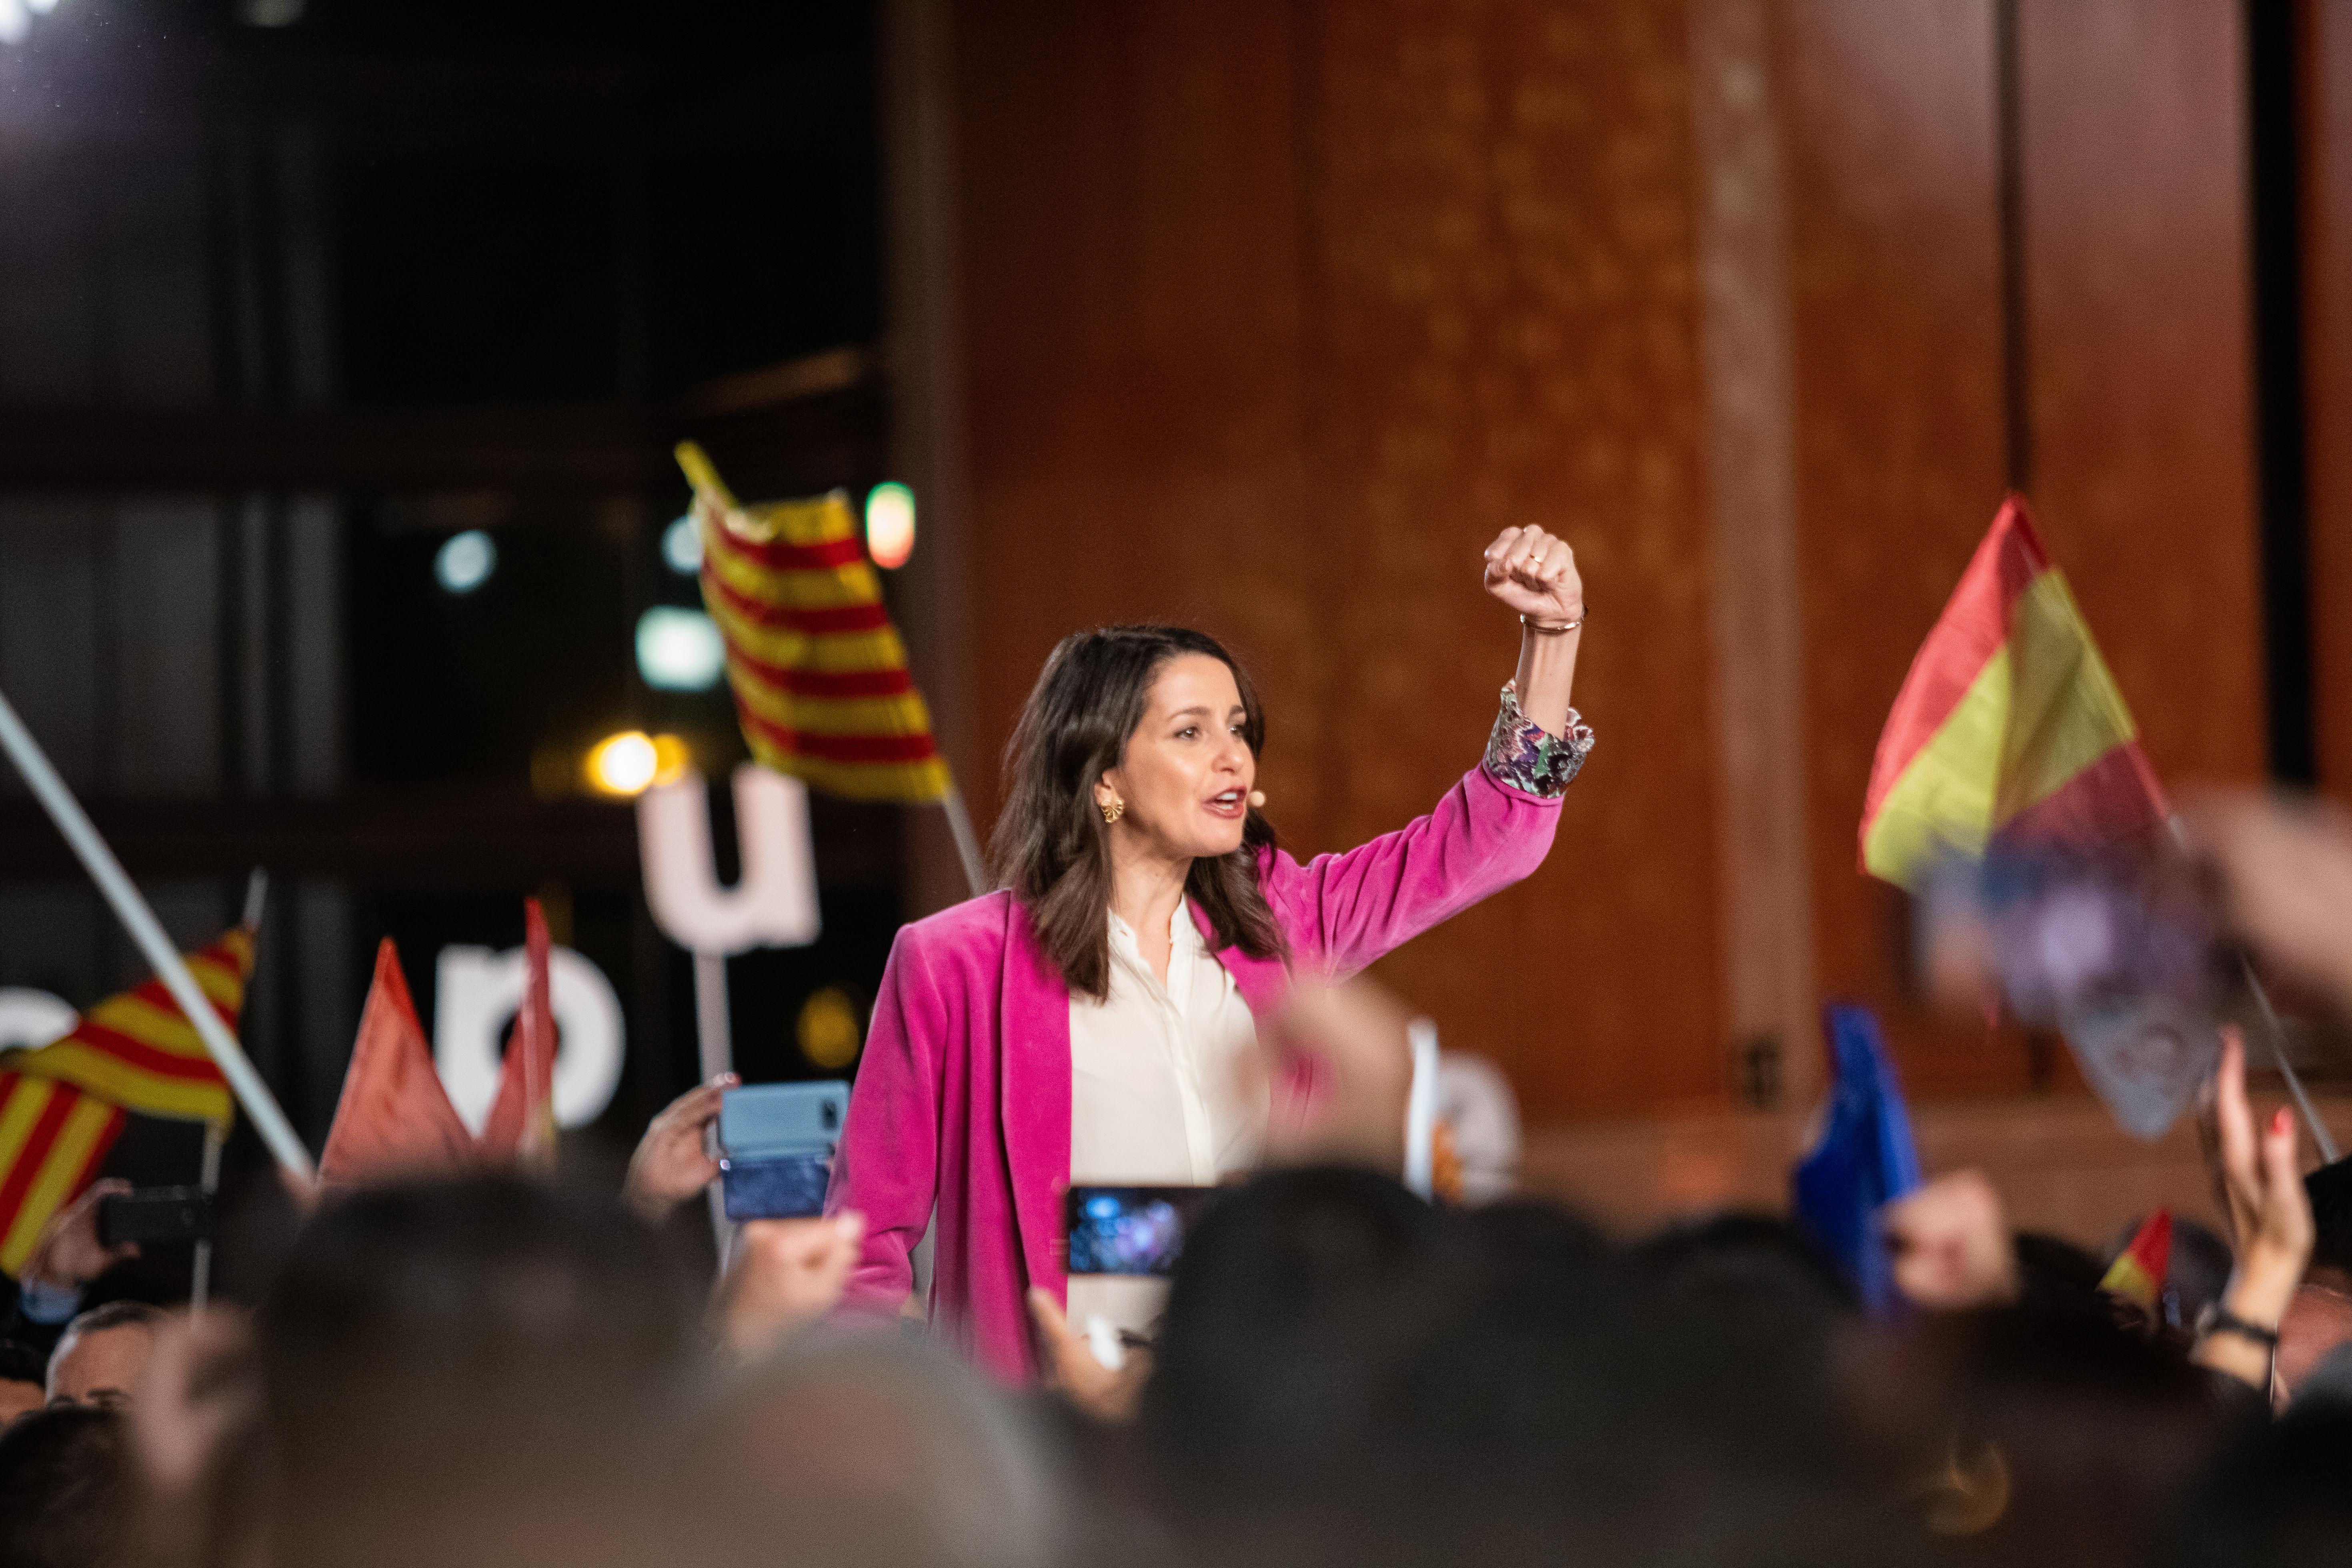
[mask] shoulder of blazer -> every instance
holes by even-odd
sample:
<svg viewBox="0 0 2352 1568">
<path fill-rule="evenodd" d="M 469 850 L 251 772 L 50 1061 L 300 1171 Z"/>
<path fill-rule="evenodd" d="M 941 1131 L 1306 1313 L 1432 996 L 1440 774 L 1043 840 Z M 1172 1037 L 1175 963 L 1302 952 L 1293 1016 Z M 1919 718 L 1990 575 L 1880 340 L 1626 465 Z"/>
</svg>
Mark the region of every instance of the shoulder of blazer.
<svg viewBox="0 0 2352 1568">
<path fill-rule="evenodd" d="M 1011 920 L 1014 913 L 1013 895 L 1003 889 L 963 901 L 902 927 L 896 943 L 919 952 L 926 960 L 936 960 L 950 954 L 1000 953 L 1007 941 Z"/>
</svg>

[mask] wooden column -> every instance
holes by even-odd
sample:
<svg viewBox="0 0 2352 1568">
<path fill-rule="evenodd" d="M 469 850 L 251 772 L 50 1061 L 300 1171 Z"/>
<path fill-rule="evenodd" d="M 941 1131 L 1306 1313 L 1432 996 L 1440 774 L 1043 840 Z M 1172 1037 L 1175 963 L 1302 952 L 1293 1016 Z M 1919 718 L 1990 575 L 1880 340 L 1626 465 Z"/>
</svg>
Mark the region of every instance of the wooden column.
<svg viewBox="0 0 2352 1568">
<path fill-rule="evenodd" d="M 1694 0 L 1691 41 L 1711 541 L 1712 708 L 1715 724 L 1726 1018 L 1735 1055 L 1735 1083 L 1748 1100 L 1763 1105 L 1808 1102 L 1822 1079 L 1812 972 L 1812 937 L 1804 777 L 1801 576 L 1797 560 L 1783 178 L 1769 13 L 1765 0 Z"/>
</svg>

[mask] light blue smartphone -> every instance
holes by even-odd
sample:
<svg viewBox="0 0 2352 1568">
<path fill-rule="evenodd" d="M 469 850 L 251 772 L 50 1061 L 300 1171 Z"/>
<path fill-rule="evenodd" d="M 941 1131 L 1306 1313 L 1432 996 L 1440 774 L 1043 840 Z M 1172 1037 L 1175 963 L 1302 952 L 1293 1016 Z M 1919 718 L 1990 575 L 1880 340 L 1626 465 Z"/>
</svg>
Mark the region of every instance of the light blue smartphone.
<svg viewBox="0 0 2352 1568">
<path fill-rule="evenodd" d="M 723 1097 L 719 1122 L 719 1161 L 725 1212 L 730 1220 L 813 1216 L 822 1213 L 834 1155 L 846 1115 L 850 1085 L 840 1080 L 745 1086 L 730 1091 Z"/>
</svg>

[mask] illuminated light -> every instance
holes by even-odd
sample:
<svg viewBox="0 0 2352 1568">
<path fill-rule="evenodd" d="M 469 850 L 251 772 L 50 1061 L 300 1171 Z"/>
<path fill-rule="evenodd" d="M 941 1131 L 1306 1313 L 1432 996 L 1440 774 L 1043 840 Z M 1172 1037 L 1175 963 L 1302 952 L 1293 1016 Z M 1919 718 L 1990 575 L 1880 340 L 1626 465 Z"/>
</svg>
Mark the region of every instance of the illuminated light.
<svg viewBox="0 0 2352 1568">
<path fill-rule="evenodd" d="M 16 44 L 21 42 L 29 31 L 30 16 L 20 0 L 0 0 L 0 44 Z"/>
<path fill-rule="evenodd" d="M 799 1013 L 796 1034 L 803 1055 L 814 1066 L 828 1069 L 845 1068 L 856 1058 L 863 1046 L 856 1007 L 846 993 L 836 987 L 824 987 L 809 995 Z"/>
<path fill-rule="evenodd" d="M 656 763 L 652 784 L 656 786 L 666 786 L 678 782 L 691 768 L 693 760 L 690 748 L 681 737 L 666 733 L 653 737 Z"/>
<path fill-rule="evenodd" d="M 24 8 L 35 16 L 45 16 L 54 11 L 58 0 L 23 0 Z"/>
<path fill-rule="evenodd" d="M 892 481 L 875 486 L 866 498 L 865 515 L 867 550 L 876 565 L 893 570 L 905 564 L 914 548 L 916 527 L 915 496 L 906 485 Z"/>
<path fill-rule="evenodd" d="M 589 784 L 600 793 L 626 798 L 640 794 L 656 782 L 661 762 L 654 739 L 642 731 L 631 731 L 611 735 L 599 742 L 589 752 L 584 768 Z"/>
<path fill-rule="evenodd" d="M 699 573 L 702 560 L 702 540 L 695 518 L 689 513 L 672 521 L 663 531 L 661 548 L 665 563 L 672 571 L 681 575 L 693 576 Z"/>
<path fill-rule="evenodd" d="M 689 691 L 709 690 L 719 683 L 725 668 L 725 639 L 709 616 L 698 610 L 659 605 L 646 611 L 637 623 L 635 639 L 636 663 L 646 684 L 658 689 Z"/>
<path fill-rule="evenodd" d="M 477 529 L 454 535 L 443 543 L 435 556 L 435 574 L 442 588 L 455 595 L 467 595 L 481 586 L 495 571 L 498 558 L 497 546 L 488 534 Z"/>
<path fill-rule="evenodd" d="M 640 731 L 626 731 L 608 736 L 589 751 L 583 770 L 589 784 L 600 793 L 619 797 L 635 796 L 650 787 L 673 784 L 685 776 L 693 765 L 692 750 L 683 739 L 674 734 L 649 735 Z"/>
</svg>

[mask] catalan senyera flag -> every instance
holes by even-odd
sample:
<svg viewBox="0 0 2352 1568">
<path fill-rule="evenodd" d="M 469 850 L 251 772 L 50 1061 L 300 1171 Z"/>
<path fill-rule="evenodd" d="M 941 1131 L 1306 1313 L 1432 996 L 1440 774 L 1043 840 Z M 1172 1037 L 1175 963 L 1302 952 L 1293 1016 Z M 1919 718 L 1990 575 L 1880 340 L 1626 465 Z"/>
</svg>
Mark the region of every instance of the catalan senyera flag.
<svg viewBox="0 0 2352 1568">
<path fill-rule="evenodd" d="M 158 979 L 94 1005 L 62 1038 L 40 1048 L 0 1054 L 0 1269 L 14 1275 L 23 1267 L 51 1215 L 88 1186 L 123 1126 L 126 1112 L 224 1122 L 234 1113 L 231 1093 L 201 1038 Z M 253 933 L 239 927 L 186 962 L 199 986 L 229 1027 L 236 1030 L 253 958 Z"/>
<path fill-rule="evenodd" d="M 2062 574 L 2050 561 L 2021 497 L 2009 496 L 1910 668 L 1878 742 L 1860 830 L 1862 868 L 1887 880 L 1910 887 L 1941 853 L 1981 854 L 1993 837 L 2095 848 L 2162 824 L 2169 814 L 2162 790 L 2137 742 L 2136 726 Z"/>
<path fill-rule="evenodd" d="M 0 1270 L 15 1277 L 23 1268 L 50 1216 L 89 1184 L 125 1122 L 125 1111 L 71 1085 L 16 1071 L 0 1070 Z"/>
<path fill-rule="evenodd" d="M 847 498 L 838 491 L 812 500 L 743 507 L 736 501 L 698 445 L 687 441 L 677 447 L 677 458 L 695 489 L 694 510 L 702 540 L 701 584 L 705 604 L 725 637 L 728 670 L 746 742 L 760 763 L 820 788 L 852 798 L 917 803 L 940 801 L 950 790 L 950 774 L 935 746 L 927 708 L 910 680 L 904 646 L 890 621 L 875 570 L 865 557 Z"/>
<path fill-rule="evenodd" d="M 2101 1282 L 2101 1289 L 2134 1303 L 2152 1316 L 2159 1315 L 2161 1296 L 2168 1276 L 2173 1222 L 2168 1208 L 2158 1207 L 2140 1227 L 2126 1248 L 2117 1256 Z"/>
</svg>

